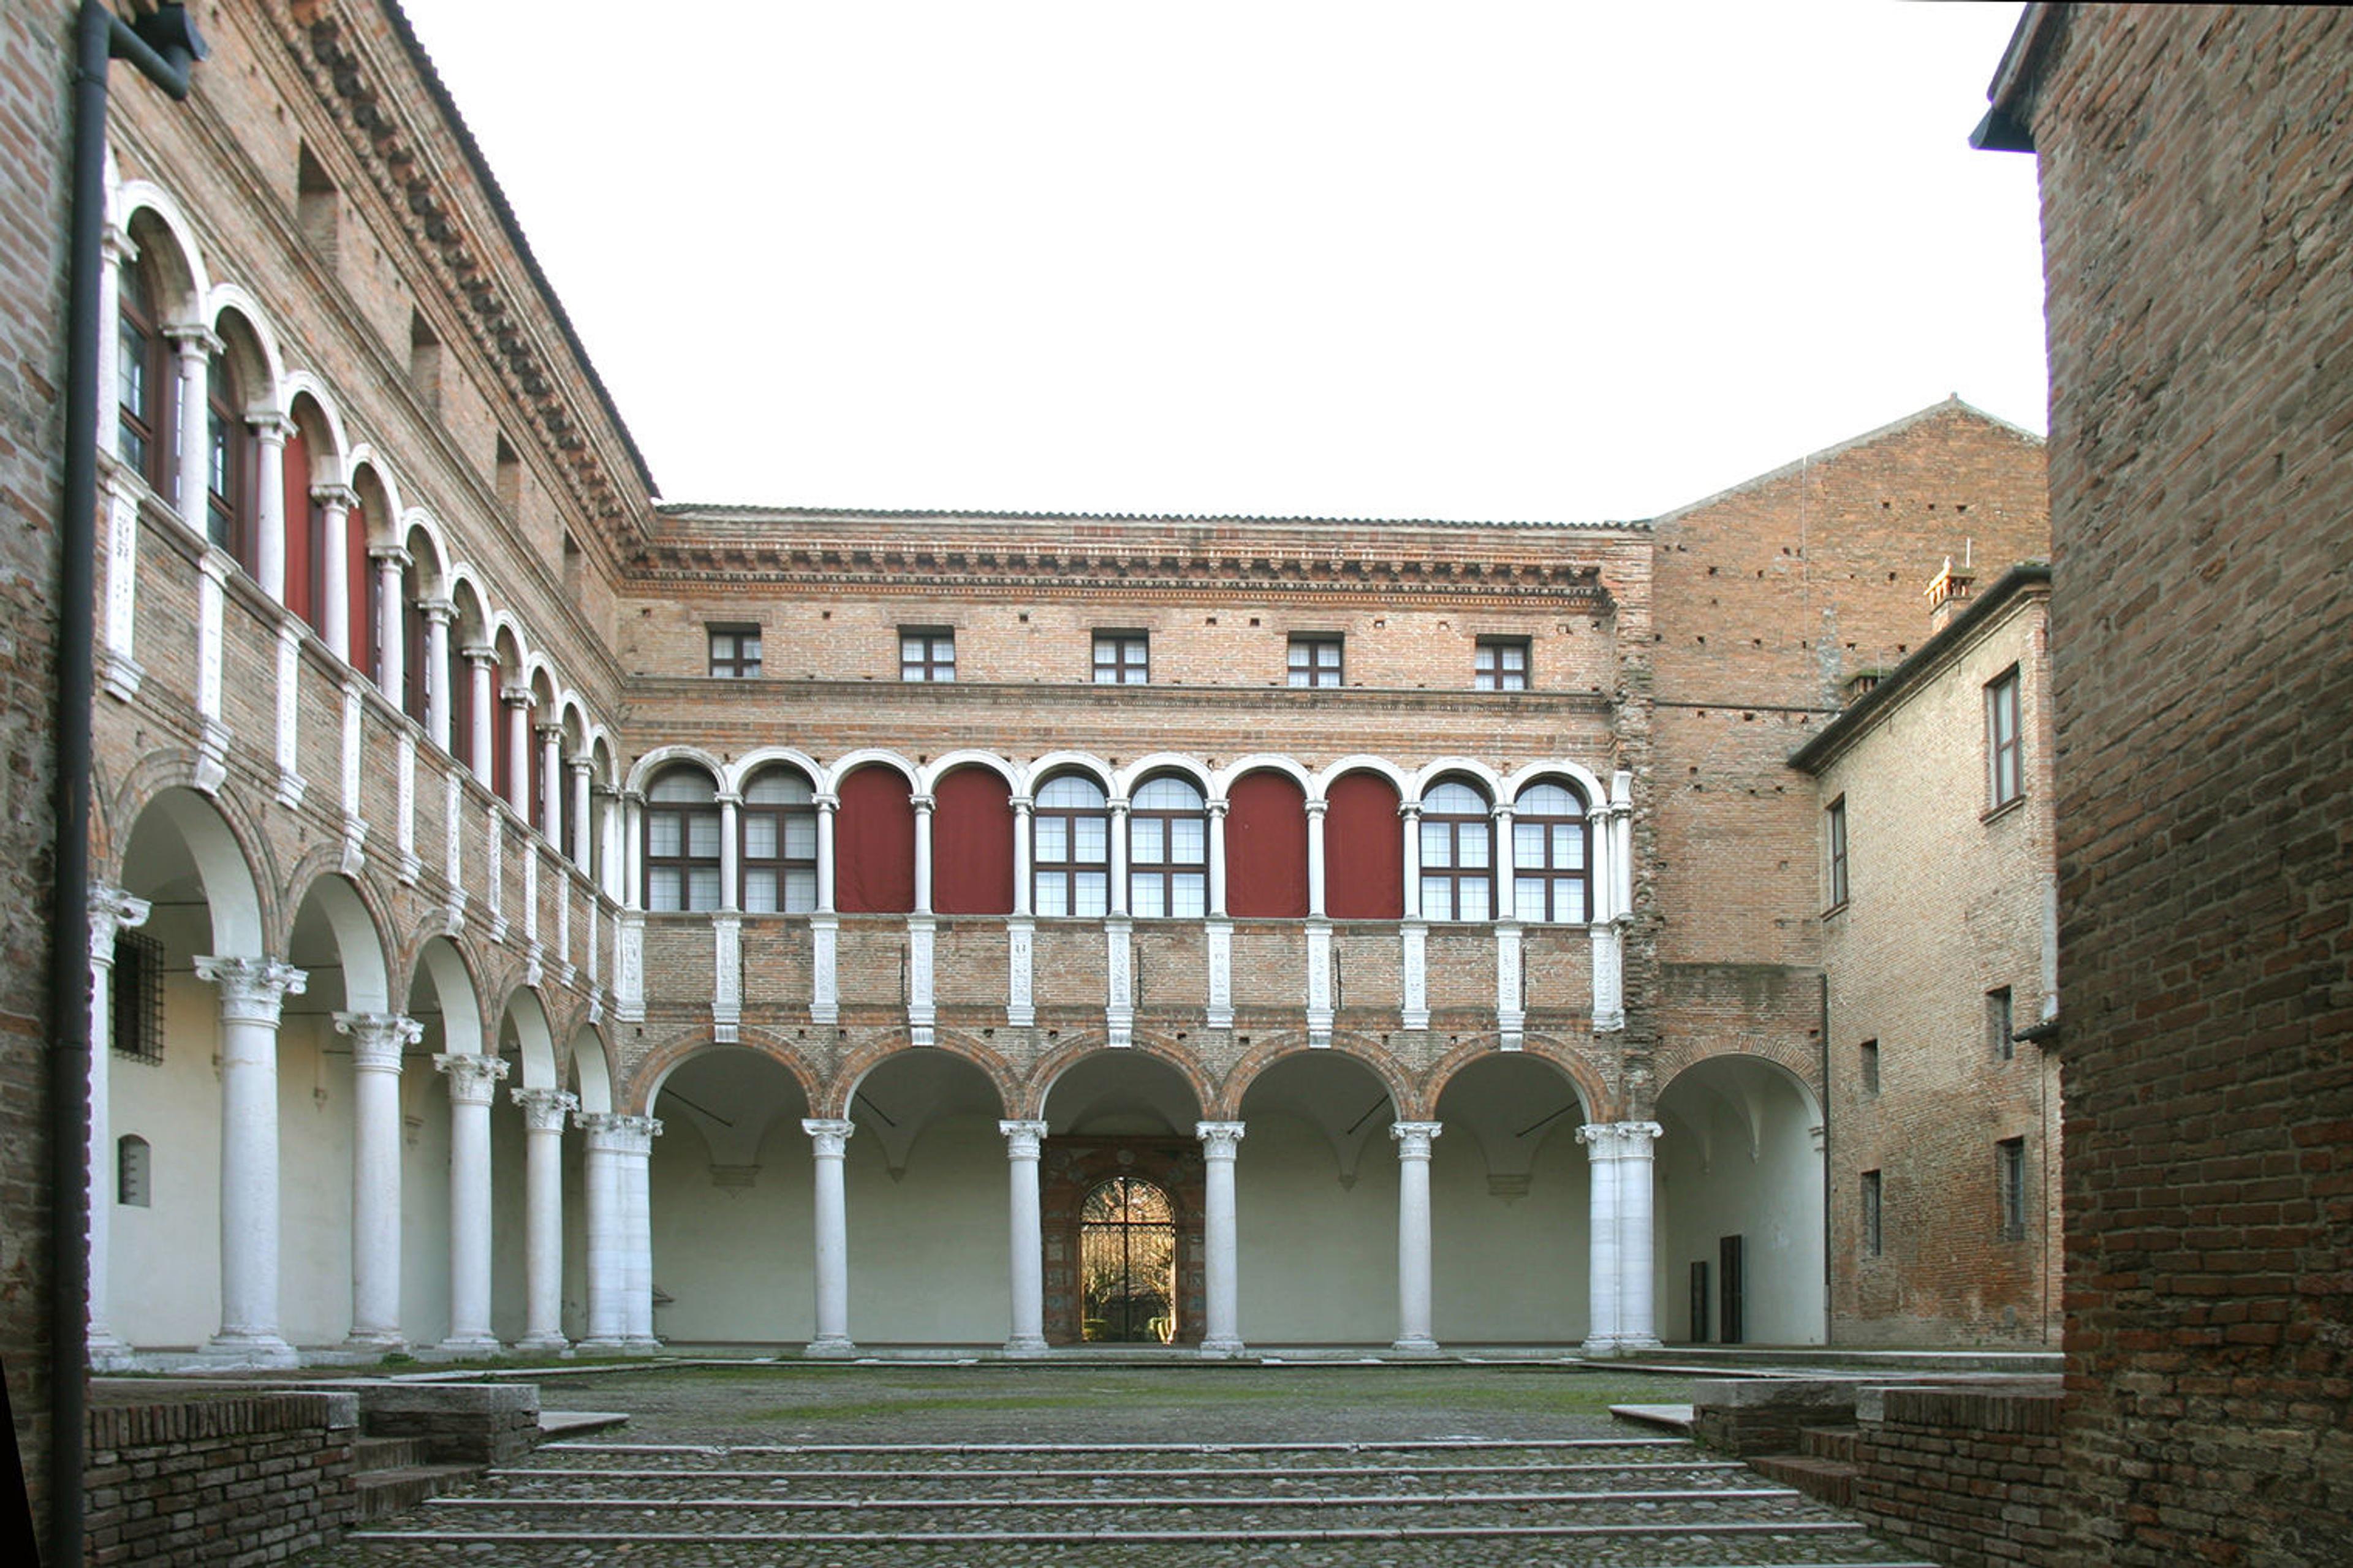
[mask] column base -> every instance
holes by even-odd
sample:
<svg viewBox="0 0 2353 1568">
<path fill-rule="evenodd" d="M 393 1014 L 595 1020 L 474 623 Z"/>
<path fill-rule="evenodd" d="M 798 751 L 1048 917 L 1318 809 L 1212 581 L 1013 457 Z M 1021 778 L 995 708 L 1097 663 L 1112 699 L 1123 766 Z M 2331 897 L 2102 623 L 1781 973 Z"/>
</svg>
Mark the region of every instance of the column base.
<svg viewBox="0 0 2353 1568">
<path fill-rule="evenodd" d="M 204 1362 L 225 1368 L 291 1368 L 301 1365 L 300 1353 L 287 1342 L 274 1333 L 223 1333 L 211 1338 L 198 1353 Z"/>
<path fill-rule="evenodd" d="M 811 1358 L 838 1359 L 854 1356 L 857 1352 L 857 1346 L 847 1336 L 830 1336 L 811 1340 L 805 1347 L 805 1355 Z"/>
<path fill-rule="evenodd" d="M 618 1355 L 629 1353 L 630 1342 L 625 1337 L 612 1336 L 593 1336 L 575 1342 L 572 1348 L 576 1354 L 590 1355 Z"/>
<path fill-rule="evenodd" d="M 393 1331 L 355 1331 L 338 1347 L 343 1351 L 361 1354 L 382 1355 L 406 1352 L 409 1344 L 401 1334 Z"/>
<path fill-rule="evenodd" d="M 650 1334 L 638 1334 L 632 1333 L 626 1338 L 622 1344 L 626 1354 L 648 1355 L 659 1352 L 663 1347 L 662 1342 L 657 1337 Z"/>
<path fill-rule="evenodd" d="M 1211 1339 L 1206 1337 L 1199 1346 L 1199 1354 L 1206 1359 L 1227 1359 L 1244 1353 L 1244 1343 L 1238 1338 Z"/>
<path fill-rule="evenodd" d="M 452 1334 L 433 1348 L 442 1354 L 459 1357 L 477 1357 L 492 1356 L 501 1353 L 505 1348 L 495 1336 L 488 1333 L 473 1334 Z"/>
<path fill-rule="evenodd" d="M 1652 1335 L 1613 1335 L 1589 1338 L 1580 1346 L 1580 1354 L 1589 1358 L 1608 1358 L 1662 1350 L 1662 1342 Z"/>
<path fill-rule="evenodd" d="M 132 1366 L 135 1361 L 133 1348 L 110 1331 L 101 1329 L 91 1333 L 85 1343 L 88 1363 L 92 1370 L 100 1372 L 124 1370 Z"/>
<path fill-rule="evenodd" d="M 562 1354 L 573 1349 L 571 1343 L 560 1331 L 537 1335 L 528 1335 L 515 1342 L 512 1348 L 517 1352 L 537 1354 Z"/>
<path fill-rule="evenodd" d="M 1390 1347 L 1392 1353 L 1409 1356 L 1436 1356 L 1442 1353 L 1440 1345 L 1431 1337 L 1425 1335 L 1405 1336 L 1394 1342 Z"/>
<path fill-rule="evenodd" d="M 1014 1357 L 1041 1357 L 1049 1354 L 1049 1347 L 1042 1335 L 1017 1335 L 1007 1340 L 1004 1349 L 1005 1354 Z"/>
</svg>

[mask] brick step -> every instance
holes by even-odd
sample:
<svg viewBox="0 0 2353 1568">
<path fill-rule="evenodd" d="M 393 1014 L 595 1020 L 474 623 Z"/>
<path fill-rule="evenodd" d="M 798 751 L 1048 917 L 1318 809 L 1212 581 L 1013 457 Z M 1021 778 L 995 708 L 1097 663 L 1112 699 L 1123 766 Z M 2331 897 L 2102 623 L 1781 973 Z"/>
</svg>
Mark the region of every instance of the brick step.
<svg viewBox="0 0 2353 1568">
<path fill-rule="evenodd" d="M 1852 1426 L 1801 1428 L 1799 1436 L 1799 1452 L 1806 1457 L 1853 1464 L 1858 1461 L 1858 1430 Z"/>
<path fill-rule="evenodd" d="M 354 1477 L 359 1520 L 373 1520 L 396 1513 L 485 1477 L 488 1467 L 468 1464 L 415 1464 L 363 1472 Z"/>
<path fill-rule="evenodd" d="M 426 1444 L 419 1438 L 362 1436 L 353 1443 L 353 1471 L 358 1474 L 424 1465 L 430 1459 Z"/>
<path fill-rule="evenodd" d="M 1746 1461 L 1750 1468 L 1767 1478 L 1783 1483 L 1817 1500 L 1839 1508 L 1851 1508 L 1858 1467 L 1851 1462 L 1802 1455 L 1753 1455 Z"/>
</svg>

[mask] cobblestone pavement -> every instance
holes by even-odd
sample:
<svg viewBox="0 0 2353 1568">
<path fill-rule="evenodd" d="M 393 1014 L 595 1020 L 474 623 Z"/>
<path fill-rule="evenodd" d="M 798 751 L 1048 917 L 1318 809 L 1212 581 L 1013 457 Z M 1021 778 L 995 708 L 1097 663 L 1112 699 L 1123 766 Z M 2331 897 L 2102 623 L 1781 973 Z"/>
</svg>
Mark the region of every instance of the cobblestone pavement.
<svg viewBox="0 0 2353 1568">
<path fill-rule="evenodd" d="M 1680 1400 L 1682 1383 L 1554 1367 L 1196 1364 L 1151 1367 L 1024 1363 L 857 1365 L 788 1363 L 541 1378 L 543 1406 L 628 1411 L 628 1426 L 542 1450 L 479 1486 L 371 1525 L 344 1543 L 301 1560 L 309 1568 L 388 1568 L 460 1562 L 530 1564 L 617 1563 L 721 1568 L 762 1564 L 1186 1567 L 1267 1563 L 1310 1568 L 1579 1565 L 1911 1564 L 1839 1515 L 1683 1442 L 1636 1430 L 1607 1415 L 1608 1405 Z"/>
</svg>

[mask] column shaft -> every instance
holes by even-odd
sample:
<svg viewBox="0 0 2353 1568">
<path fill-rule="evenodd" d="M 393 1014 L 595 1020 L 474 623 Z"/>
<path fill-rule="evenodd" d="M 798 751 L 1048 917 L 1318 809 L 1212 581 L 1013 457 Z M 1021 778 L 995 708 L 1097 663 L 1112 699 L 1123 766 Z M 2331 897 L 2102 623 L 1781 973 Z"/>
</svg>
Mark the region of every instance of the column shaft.
<svg viewBox="0 0 2353 1568">
<path fill-rule="evenodd" d="M 1442 1130 L 1438 1122 L 1397 1122 L 1390 1127 L 1399 1160 L 1398 1254 L 1399 1331 L 1392 1349 L 1402 1353 L 1435 1353 L 1438 1348 L 1432 1333 L 1431 1287 L 1431 1248 L 1430 1167 L 1432 1142 Z"/>
<path fill-rule="evenodd" d="M 1235 1160 L 1244 1128 L 1242 1122 L 1198 1122 L 1197 1136 L 1204 1145 L 1205 1167 L 1204 1247 L 1205 1333 L 1200 1351 L 1205 1357 L 1238 1355 L 1244 1346 L 1239 1333 L 1238 1301 L 1238 1254 Z"/>
<path fill-rule="evenodd" d="M 524 1112 L 526 1138 L 526 1260 L 524 1334 L 517 1348 L 543 1352 L 566 1348 L 561 1323 L 563 1237 L 562 1188 L 562 1132 L 566 1115 L 577 1107 L 575 1096 L 543 1088 L 512 1090 L 511 1099 Z"/>
<path fill-rule="evenodd" d="M 221 1328 L 206 1348 L 210 1355 L 239 1364 L 286 1365 L 295 1362 L 294 1352 L 279 1333 L 280 1224 L 277 1055 L 279 1021 L 284 996 L 304 989 L 305 973 L 277 960 L 202 956 L 195 961 L 197 974 L 219 986 L 221 1005 L 220 1074 L 222 1099 L 220 1184 Z"/>
<path fill-rule="evenodd" d="M 352 1323 L 347 1344 L 353 1349 L 391 1351 L 405 1346 L 399 1325 L 401 1297 L 401 1119 L 399 1080 L 404 1049 L 422 1039 L 422 1024 L 401 1016 L 339 1013 L 333 1017 L 336 1029 L 353 1038 L 354 1065 L 352 1259 L 353 1289 Z"/>
<path fill-rule="evenodd" d="M 1043 1239 L 1039 1184 L 1040 1142 L 1048 1129 L 1042 1121 L 1001 1121 L 998 1129 L 1008 1141 L 1010 1210 L 1009 1245 L 1011 1324 L 1006 1350 L 1014 1354 L 1042 1354 L 1047 1347 L 1043 1332 Z"/>
<path fill-rule="evenodd" d="M 436 1068 L 448 1076 L 451 1112 L 450 1175 L 450 1330 L 440 1348 L 454 1352 L 495 1352 L 501 1346 L 491 1330 L 492 1177 L 488 1110 L 498 1081 L 508 1074 L 509 1064 L 502 1059 L 465 1053 L 444 1053 L 434 1058 Z"/>
<path fill-rule="evenodd" d="M 848 1322 L 847 1231 L 844 1163 L 847 1141 L 855 1130 L 849 1120 L 804 1120 L 803 1131 L 812 1138 L 815 1160 L 815 1335 L 807 1348 L 812 1355 L 847 1355 L 854 1351 Z"/>
</svg>

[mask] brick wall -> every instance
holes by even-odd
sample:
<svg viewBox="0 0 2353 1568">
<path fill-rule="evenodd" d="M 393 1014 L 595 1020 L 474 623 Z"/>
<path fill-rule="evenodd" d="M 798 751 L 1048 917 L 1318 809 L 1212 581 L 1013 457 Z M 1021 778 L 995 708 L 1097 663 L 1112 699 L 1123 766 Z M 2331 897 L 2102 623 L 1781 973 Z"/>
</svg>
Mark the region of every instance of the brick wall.
<svg viewBox="0 0 2353 1568">
<path fill-rule="evenodd" d="M 2062 1485 L 2059 1468 L 2059 1390 L 2040 1388 L 1961 1389 L 1893 1387 L 1862 1389 L 1856 1396 L 1857 1440 L 1852 1510 L 1873 1531 L 1949 1568 L 2048 1562 L 2057 1536 Z"/>
<path fill-rule="evenodd" d="M 2069 1398 L 2063 1437 L 2070 1502 L 2062 1560 L 2084 1563 L 2343 1563 L 2353 1503 L 2353 714 L 2352 467 L 2345 453 L 2353 418 L 2352 18 L 2326 8 L 2069 7 L 2036 13 L 1999 100 L 2034 134 L 2043 197 L 2056 572 L 2052 633 L 2060 746 L 2061 983 L 2065 1002 Z"/>
<path fill-rule="evenodd" d="M 185 1398 L 164 1403 L 101 1405 L 90 1411 L 86 1480 L 89 1562 L 92 1564 L 167 1562 L 176 1563 L 279 1562 L 337 1539 L 354 1517 L 353 1444 L 358 1433 L 359 1398 L 350 1392 Z"/>
</svg>

